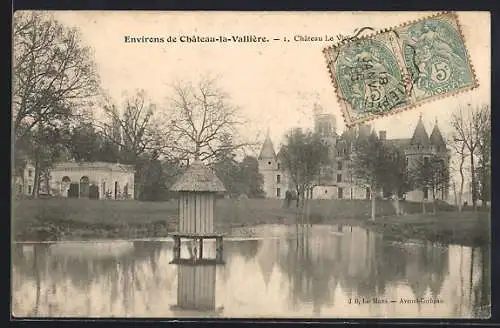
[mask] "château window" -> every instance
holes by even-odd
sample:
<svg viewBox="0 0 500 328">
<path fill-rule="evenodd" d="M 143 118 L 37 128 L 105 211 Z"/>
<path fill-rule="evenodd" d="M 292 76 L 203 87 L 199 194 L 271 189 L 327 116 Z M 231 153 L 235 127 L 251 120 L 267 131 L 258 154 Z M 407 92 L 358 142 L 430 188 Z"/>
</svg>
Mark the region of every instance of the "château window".
<svg viewBox="0 0 500 328">
<path fill-rule="evenodd" d="M 28 176 L 31 177 L 32 177 L 32 171 L 30 168 L 28 171 Z"/>
<path fill-rule="evenodd" d="M 280 163 L 277 163 L 277 169 L 280 170 Z"/>
<path fill-rule="evenodd" d="M 341 174 L 337 174 L 337 182 L 341 182 L 342 180 L 342 175 Z"/>
<path fill-rule="evenodd" d="M 280 183 L 281 181 L 281 177 L 279 173 L 276 177 L 277 183 Z"/>
<path fill-rule="evenodd" d="M 343 197 L 343 188 L 338 188 L 338 199 L 342 199 Z"/>
<path fill-rule="evenodd" d="M 342 161 L 338 161 L 337 169 L 340 170 L 342 170 Z"/>
<path fill-rule="evenodd" d="M 278 198 L 281 196 L 281 192 L 280 188 L 277 188 L 276 192 L 278 192 L 276 194 Z"/>
<path fill-rule="evenodd" d="M 429 163 L 429 158 L 428 157 L 424 157 L 424 164 L 426 167 Z"/>
<path fill-rule="evenodd" d="M 268 165 L 271 165 L 272 164 L 270 160 L 268 163 Z"/>
<path fill-rule="evenodd" d="M 31 194 L 32 192 L 32 186 L 30 185 L 28 185 L 28 193 Z"/>
</svg>

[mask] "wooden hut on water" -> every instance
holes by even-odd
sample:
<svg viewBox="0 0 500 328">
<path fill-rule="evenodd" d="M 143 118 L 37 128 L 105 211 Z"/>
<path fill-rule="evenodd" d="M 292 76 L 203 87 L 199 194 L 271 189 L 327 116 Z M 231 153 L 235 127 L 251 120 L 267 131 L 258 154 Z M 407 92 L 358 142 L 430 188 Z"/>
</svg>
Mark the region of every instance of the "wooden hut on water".
<svg viewBox="0 0 500 328">
<path fill-rule="evenodd" d="M 201 161 L 195 160 L 186 171 L 171 188 L 172 191 L 179 192 L 179 231 L 173 234 L 174 242 L 174 259 L 172 263 L 184 263 L 187 261 L 180 258 L 180 252 L 181 238 L 199 241 L 197 254 L 192 258 L 186 260 L 197 260 L 201 261 L 203 258 L 203 239 L 216 239 L 217 257 L 217 262 L 222 262 L 222 234 L 218 234 L 214 230 L 215 210 L 216 194 L 226 190 L 223 184 L 210 168 L 206 167 Z"/>
</svg>

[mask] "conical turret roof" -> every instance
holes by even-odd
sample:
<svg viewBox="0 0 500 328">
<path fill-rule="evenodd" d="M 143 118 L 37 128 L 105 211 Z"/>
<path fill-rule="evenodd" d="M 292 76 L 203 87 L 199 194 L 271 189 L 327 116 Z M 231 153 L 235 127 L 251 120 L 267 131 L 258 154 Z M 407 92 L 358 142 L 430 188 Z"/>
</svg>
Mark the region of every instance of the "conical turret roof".
<svg viewBox="0 0 500 328">
<path fill-rule="evenodd" d="M 412 138 L 410 142 L 411 145 L 418 145 L 416 144 L 424 145 L 428 145 L 429 143 L 429 138 L 422 120 L 422 117 L 420 116 L 419 120 L 413 134 Z"/>
<path fill-rule="evenodd" d="M 268 132 L 266 136 L 265 140 L 263 144 L 259 155 L 259 159 L 268 158 L 276 158 L 276 155 L 273 144 L 271 140 Z"/>
<path fill-rule="evenodd" d="M 436 146 L 439 148 L 445 148 L 446 146 L 446 144 L 442 135 L 437 124 L 437 120 L 435 124 L 431 134 L 430 139 L 431 144 Z"/>
<path fill-rule="evenodd" d="M 226 190 L 223 184 L 213 171 L 207 167 L 200 161 L 196 159 L 190 166 L 171 188 L 172 191 L 218 192 L 221 192 Z"/>
</svg>

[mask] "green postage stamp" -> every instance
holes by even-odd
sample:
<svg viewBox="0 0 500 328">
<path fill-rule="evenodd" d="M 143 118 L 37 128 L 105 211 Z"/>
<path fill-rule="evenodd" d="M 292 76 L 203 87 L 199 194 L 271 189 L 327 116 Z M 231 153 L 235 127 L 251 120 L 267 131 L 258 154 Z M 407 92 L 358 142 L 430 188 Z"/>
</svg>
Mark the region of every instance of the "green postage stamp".
<svg viewBox="0 0 500 328">
<path fill-rule="evenodd" d="M 383 30 L 375 34 L 339 43 L 324 50 L 332 81 L 335 87 L 345 120 L 348 126 L 370 120 L 383 115 L 393 114 L 435 99 L 445 97 L 475 88 L 478 84 L 464 41 L 456 14 L 449 12 L 435 15 L 416 21 L 407 23 L 395 28 Z"/>
</svg>

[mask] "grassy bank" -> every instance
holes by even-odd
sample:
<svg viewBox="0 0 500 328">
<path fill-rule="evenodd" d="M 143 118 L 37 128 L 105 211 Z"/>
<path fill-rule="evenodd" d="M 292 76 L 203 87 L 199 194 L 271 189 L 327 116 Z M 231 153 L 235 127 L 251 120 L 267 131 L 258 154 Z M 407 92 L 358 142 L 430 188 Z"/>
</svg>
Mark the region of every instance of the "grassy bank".
<svg viewBox="0 0 500 328">
<path fill-rule="evenodd" d="M 459 213 L 455 212 L 441 212 L 436 215 L 428 214 L 424 215 L 420 214 L 413 214 L 401 217 L 395 217 L 381 218 L 374 221 L 366 221 L 365 225 L 371 229 L 383 233 L 387 238 L 395 240 L 404 241 L 411 239 L 424 240 L 446 244 L 459 244 L 469 246 L 477 246 L 489 244 L 491 240 L 490 231 L 490 213 L 484 212 L 468 212 Z"/>
<path fill-rule="evenodd" d="M 77 199 L 47 199 L 29 200 L 13 201 L 13 235 L 16 240 L 47 240 L 103 238 L 139 238 L 164 236 L 177 229 L 178 206 L 176 201 L 162 202 L 108 201 Z M 370 211 L 370 202 L 365 200 L 312 200 L 309 217 L 312 223 L 344 223 L 367 225 L 374 229 L 386 232 L 392 235 L 413 238 L 449 236 L 449 231 L 454 227 L 452 238 L 460 238 L 458 229 L 467 233 L 481 234 L 482 239 L 485 232 L 478 228 L 484 221 L 473 217 L 473 213 L 464 214 L 458 219 L 451 206 L 441 204 L 439 216 L 414 214 L 422 212 L 422 205 L 418 203 L 402 202 L 403 210 L 410 215 L 399 218 L 391 218 L 395 210 L 389 201 L 377 201 L 377 222 L 368 222 Z M 282 201 L 274 200 L 250 199 L 241 200 L 221 199 L 216 203 L 216 230 L 226 232 L 234 227 L 251 226 L 268 223 L 294 224 L 299 210 L 293 207 L 285 209 Z M 432 206 L 428 203 L 426 211 L 432 211 Z M 489 229 L 489 224 L 484 226 Z"/>
</svg>

